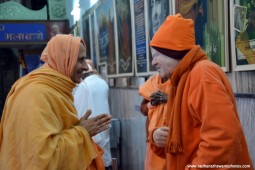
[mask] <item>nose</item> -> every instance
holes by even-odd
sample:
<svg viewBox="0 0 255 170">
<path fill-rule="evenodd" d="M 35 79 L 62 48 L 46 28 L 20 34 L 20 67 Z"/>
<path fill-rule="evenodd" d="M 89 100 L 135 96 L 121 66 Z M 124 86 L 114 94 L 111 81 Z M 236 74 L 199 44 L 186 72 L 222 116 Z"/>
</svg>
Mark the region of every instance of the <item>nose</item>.
<svg viewBox="0 0 255 170">
<path fill-rule="evenodd" d="M 157 63 L 156 57 L 153 57 L 152 59 L 152 63 L 151 63 L 154 67 Z"/>
<path fill-rule="evenodd" d="M 88 71 L 89 69 L 89 68 L 85 60 L 84 61 L 82 65 L 83 70 Z"/>
</svg>

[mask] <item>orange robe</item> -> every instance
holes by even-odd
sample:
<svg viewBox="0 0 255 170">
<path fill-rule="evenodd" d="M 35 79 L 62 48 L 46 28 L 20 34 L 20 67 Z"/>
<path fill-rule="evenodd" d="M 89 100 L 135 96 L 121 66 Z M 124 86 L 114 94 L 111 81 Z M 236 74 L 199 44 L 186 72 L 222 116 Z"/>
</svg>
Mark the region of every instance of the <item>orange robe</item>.
<svg viewBox="0 0 255 170">
<path fill-rule="evenodd" d="M 149 78 L 139 89 L 139 94 L 144 98 L 149 101 L 150 101 L 150 95 L 155 92 L 159 90 L 163 92 L 168 94 L 169 90 L 167 90 L 168 86 L 169 88 L 170 80 L 164 83 L 161 83 L 161 78 L 158 74 Z M 150 148 L 150 142 L 148 142 L 147 145 L 146 151 L 145 166 L 145 170 L 163 170 L 166 168 L 165 165 L 165 159 L 162 158 L 156 155 Z M 149 109 L 148 115 L 149 123 L 148 128 L 148 132 L 149 132 L 163 124 L 163 112 L 166 106 L 166 104 L 161 104 Z"/>
<path fill-rule="evenodd" d="M 83 170 L 92 168 L 102 170 L 104 169 L 103 161 L 100 155 L 102 150 L 94 143 L 86 130 L 80 126 L 75 126 L 78 121 L 75 108 L 73 104 L 73 99 L 72 90 L 75 86 L 71 79 L 64 75 L 50 68 L 39 68 L 26 76 L 18 80 L 13 86 L 7 97 L 0 126 L 0 170 L 7 170 L 32 169 L 50 169 L 55 170 L 59 169 L 64 170 L 72 169 Z"/>
<path fill-rule="evenodd" d="M 232 90 L 227 78 L 221 68 L 208 60 L 204 60 L 195 64 L 188 76 L 183 91 L 181 106 L 181 139 L 183 152 L 174 154 L 166 153 L 165 154 L 164 149 L 156 147 L 154 143 L 151 146 L 158 155 L 166 159 L 168 170 L 181 170 L 188 169 L 187 165 L 250 165 L 249 170 L 253 169 L 253 167 L 248 151 L 243 131 L 238 117 L 237 108 Z M 230 169 L 236 170 L 239 168 L 231 168 Z M 151 132 L 149 136 L 153 136 Z M 189 168 L 193 170 L 197 168 Z M 213 170 L 217 168 L 209 168 Z"/>
</svg>

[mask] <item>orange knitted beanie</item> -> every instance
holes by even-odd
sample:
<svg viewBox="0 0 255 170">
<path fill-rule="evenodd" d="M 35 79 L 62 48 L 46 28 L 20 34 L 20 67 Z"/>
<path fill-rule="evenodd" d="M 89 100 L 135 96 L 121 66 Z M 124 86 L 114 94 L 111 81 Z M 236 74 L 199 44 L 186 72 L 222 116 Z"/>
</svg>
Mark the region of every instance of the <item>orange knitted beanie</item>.
<svg viewBox="0 0 255 170">
<path fill-rule="evenodd" d="M 150 42 L 150 46 L 157 47 L 165 49 L 180 51 L 192 49 L 195 45 L 194 23 L 192 19 L 187 19 L 183 18 L 180 14 L 175 14 L 177 15 L 171 15 L 166 18 L 166 19 L 155 34 Z"/>
</svg>

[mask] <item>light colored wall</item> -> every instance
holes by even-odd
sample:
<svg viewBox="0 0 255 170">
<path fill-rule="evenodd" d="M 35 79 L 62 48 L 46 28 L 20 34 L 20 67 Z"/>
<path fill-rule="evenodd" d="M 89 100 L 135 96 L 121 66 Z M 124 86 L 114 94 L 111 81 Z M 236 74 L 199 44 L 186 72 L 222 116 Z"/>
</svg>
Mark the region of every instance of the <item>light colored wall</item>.
<svg viewBox="0 0 255 170">
<path fill-rule="evenodd" d="M 119 119 L 121 127 L 121 144 L 119 149 L 120 153 L 120 157 L 117 158 L 121 161 L 121 170 L 144 170 L 144 163 L 146 144 L 145 122 L 146 118 L 140 113 L 139 109 L 141 98 L 138 94 L 137 89 L 114 88 L 110 88 L 110 98 L 109 100 L 111 113 L 113 117 Z"/>
<path fill-rule="evenodd" d="M 236 100 L 238 107 L 239 117 L 245 134 L 248 147 L 251 158 L 253 160 L 253 164 L 255 167 L 255 149 L 254 145 L 255 139 L 255 135 L 254 131 L 255 125 L 255 98 L 239 97 L 237 97 Z"/>
</svg>

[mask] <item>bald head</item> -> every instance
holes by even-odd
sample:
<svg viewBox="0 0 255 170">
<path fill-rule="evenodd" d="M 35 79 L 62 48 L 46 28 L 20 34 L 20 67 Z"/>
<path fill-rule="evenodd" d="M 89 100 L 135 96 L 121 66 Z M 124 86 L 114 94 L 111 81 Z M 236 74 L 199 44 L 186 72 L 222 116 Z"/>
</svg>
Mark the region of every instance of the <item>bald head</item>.
<svg viewBox="0 0 255 170">
<path fill-rule="evenodd" d="M 91 65 L 94 70 L 95 67 L 93 61 L 90 59 L 86 59 L 86 63 Z"/>
<path fill-rule="evenodd" d="M 93 62 L 91 59 L 86 59 L 86 63 L 90 65 L 91 65 L 92 68 L 94 73 L 97 73 L 97 71 Z"/>
</svg>

